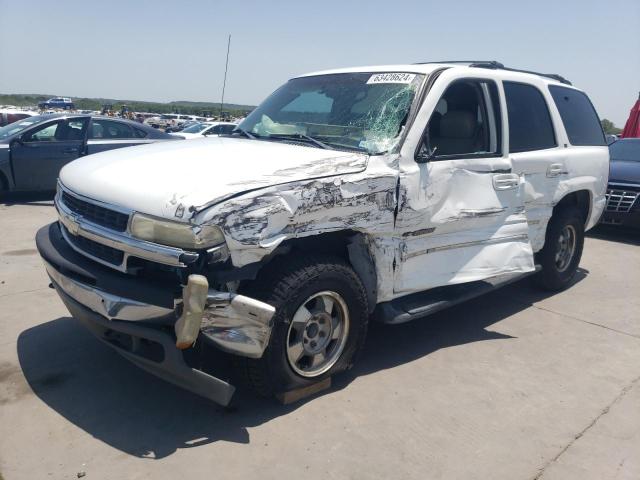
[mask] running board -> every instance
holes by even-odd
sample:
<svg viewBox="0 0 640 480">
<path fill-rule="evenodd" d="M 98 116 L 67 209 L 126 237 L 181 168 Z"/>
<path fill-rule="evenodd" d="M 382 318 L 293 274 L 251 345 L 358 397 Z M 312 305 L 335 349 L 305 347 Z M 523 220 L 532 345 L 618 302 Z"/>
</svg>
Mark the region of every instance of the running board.
<svg viewBox="0 0 640 480">
<path fill-rule="evenodd" d="M 484 280 L 447 286 L 437 287 L 426 291 L 408 295 L 389 302 L 385 302 L 378 305 L 373 317 L 380 322 L 390 324 L 398 324 L 428 316 L 452 306 L 474 298 L 522 279 L 535 273 L 541 269 L 537 264 L 535 271 L 524 273 L 513 273 L 500 275 Z"/>
</svg>

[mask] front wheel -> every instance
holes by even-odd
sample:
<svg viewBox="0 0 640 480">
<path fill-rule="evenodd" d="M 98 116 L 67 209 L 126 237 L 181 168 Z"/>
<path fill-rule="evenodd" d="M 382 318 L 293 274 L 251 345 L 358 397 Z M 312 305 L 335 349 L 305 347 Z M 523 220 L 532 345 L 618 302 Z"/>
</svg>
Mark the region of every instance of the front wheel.
<svg viewBox="0 0 640 480">
<path fill-rule="evenodd" d="M 545 290 L 554 291 L 563 290 L 569 286 L 575 275 L 582 255 L 584 240 L 584 226 L 582 216 L 577 208 L 566 208 L 553 215 L 548 225 L 544 248 L 537 254 L 536 259 L 542 269 L 536 276 L 536 283 Z"/>
<path fill-rule="evenodd" d="M 313 384 L 349 368 L 364 342 L 366 335 L 368 320 L 367 300 L 364 288 L 358 276 L 348 264 L 339 258 L 327 255 L 311 255 L 291 260 L 282 260 L 269 266 L 246 290 L 247 294 L 273 305 L 276 309 L 273 328 L 269 344 L 261 359 L 237 358 L 236 363 L 243 383 L 261 396 L 270 396 Z"/>
</svg>

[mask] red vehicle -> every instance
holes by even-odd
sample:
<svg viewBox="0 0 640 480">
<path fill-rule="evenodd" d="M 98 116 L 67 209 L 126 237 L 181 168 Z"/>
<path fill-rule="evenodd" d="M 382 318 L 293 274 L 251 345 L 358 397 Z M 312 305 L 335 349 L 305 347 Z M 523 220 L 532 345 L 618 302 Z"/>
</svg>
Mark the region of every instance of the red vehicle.
<svg viewBox="0 0 640 480">
<path fill-rule="evenodd" d="M 2 109 L 0 112 L 0 127 L 4 126 L 22 119 L 37 115 L 39 115 L 35 112 L 31 112 L 14 109 Z"/>
</svg>

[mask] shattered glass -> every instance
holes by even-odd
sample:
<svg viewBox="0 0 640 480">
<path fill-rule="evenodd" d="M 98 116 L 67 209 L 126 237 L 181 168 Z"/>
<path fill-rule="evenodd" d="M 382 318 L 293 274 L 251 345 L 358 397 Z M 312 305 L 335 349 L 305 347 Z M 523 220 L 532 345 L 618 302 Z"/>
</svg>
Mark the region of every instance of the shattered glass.
<svg viewBox="0 0 640 480">
<path fill-rule="evenodd" d="M 403 73 L 347 73 L 294 78 L 274 93 L 243 121 L 239 127 L 262 139 L 280 141 L 284 139 L 275 137 L 285 135 L 293 136 L 298 135 L 312 137 L 335 149 L 355 150 L 373 154 L 380 154 L 394 149 L 399 142 L 418 88 L 424 79 L 424 75 Z"/>
</svg>

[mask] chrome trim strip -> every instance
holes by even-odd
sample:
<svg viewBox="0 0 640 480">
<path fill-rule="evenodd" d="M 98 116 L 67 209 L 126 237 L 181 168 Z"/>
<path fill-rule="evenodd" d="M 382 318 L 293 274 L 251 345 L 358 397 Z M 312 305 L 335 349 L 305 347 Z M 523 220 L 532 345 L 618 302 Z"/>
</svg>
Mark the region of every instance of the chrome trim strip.
<svg viewBox="0 0 640 480">
<path fill-rule="evenodd" d="M 614 186 L 629 187 L 633 187 L 640 188 L 640 184 L 623 183 L 619 183 L 609 182 L 608 185 Z"/>
<path fill-rule="evenodd" d="M 113 140 L 106 139 L 101 140 L 88 140 L 86 145 L 93 145 L 126 144 L 143 144 L 152 143 L 159 139 L 111 139 Z"/>
<path fill-rule="evenodd" d="M 63 228 L 63 235 L 72 248 L 81 254 L 97 262 L 126 273 L 128 256 L 132 256 L 170 266 L 183 267 L 187 265 L 180 260 L 182 256 L 194 256 L 195 252 L 186 251 L 178 248 L 161 245 L 137 239 L 126 232 L 122 233 L 105 228 L 89 221 L 69 210 L 60 199 L 61 195 L 57 194 L 54 203 L 59 215 L 59 220 L 72 235 L 78 235 L 106 246 L 120 250 L 124 252 L 124 257 L 121 265 L 115 265 L 100 259 L 75 246 L 69 239 Z M 71 192 L 60 184 L 62 190 L 85 201 L 114 210 L 118 210 L 114 206 L 84 198 Z M 122 214 L 127 211 L 120 208 Z"/>
<path fill-rule="evenodd" d="M 66 294 L 76 301 L 95 312 L 111 320 L 116 319 L 128 321 L 140 321 L 164 317 L 173 314 L 174 310 L 144 303 L 111 294 L 74 280 L 62 274 L 44 260 L 46 271 L 56 285 Z"/>
<path fill-rule="evenodd" d="M 412 258 L 420 255 L 460 248 L 464 248 L 483 245 L 488 245 L 512 241 L 528 241 L 530 237 L 526 234 L 521 234 L 519 235 L 515 235 L 496 238 L 483 240 L 479 240 L 468 242 L 455 244 L 445 245 L 438 247 L 434 247 L 410 253 L 403 255 L 404 259 Z"/>
</svg>

